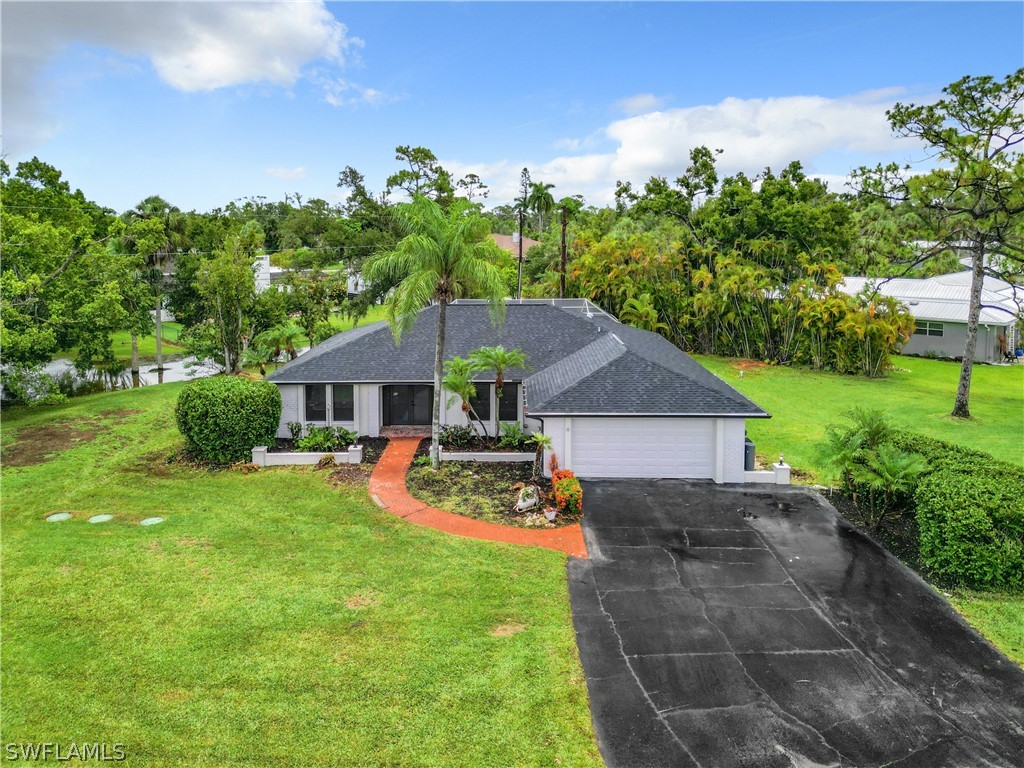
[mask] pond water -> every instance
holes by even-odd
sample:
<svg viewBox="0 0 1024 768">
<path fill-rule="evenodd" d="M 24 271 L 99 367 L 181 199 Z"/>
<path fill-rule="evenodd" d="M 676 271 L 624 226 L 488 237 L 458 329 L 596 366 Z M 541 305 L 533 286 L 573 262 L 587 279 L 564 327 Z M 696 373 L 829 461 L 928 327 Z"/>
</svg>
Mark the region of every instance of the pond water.
<svg viewBox="0 0 1024 768">
<path fill-rule="evenodd" d="M 140 363 L 139 377 L 135 380 L 128 365 L 104 366 L 91 368 L 83 373 L 78 372 L 71 360 L 59 358 L 52 361 L 42 369 L 46 374 L 61 382 L 61 390 L 74 396 L 158 384 L 182 381 L 213 375 L 218 370 L 211 365 L 187 366 L 196 359 L 192 357 L 164 359 L 163 370 L 157 370 L 154 361 Z"/>
</svg>

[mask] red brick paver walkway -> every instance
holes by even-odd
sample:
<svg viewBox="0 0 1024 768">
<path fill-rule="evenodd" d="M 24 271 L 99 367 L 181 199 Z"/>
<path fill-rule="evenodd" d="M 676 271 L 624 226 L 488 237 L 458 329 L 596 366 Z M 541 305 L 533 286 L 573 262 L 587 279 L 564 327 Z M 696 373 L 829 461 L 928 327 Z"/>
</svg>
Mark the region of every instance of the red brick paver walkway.
<svg viewBox="0 0 1024 768">
<path fill-rule="evenodd" d="M 412 497 L 407 490 L 405 478 L 422 437 L 396 437 L 391 439 L 376 466 L 369 481 L 369 492 L 376 503 L 387 511 L 410 522 L 465 537 L 539 547 L 560 551 L 572 556 L 586 558 L 587 554 L 580 524 L 554 529 L 523 529 L 480 521 L 434 508 Z"/>
</svg>

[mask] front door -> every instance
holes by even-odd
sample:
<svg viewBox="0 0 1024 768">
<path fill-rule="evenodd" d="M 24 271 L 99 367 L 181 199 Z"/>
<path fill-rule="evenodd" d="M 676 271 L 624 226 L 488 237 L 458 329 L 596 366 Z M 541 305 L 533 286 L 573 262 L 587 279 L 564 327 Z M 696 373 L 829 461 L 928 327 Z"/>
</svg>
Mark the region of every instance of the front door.
<svg viewBox="0 0 1024 768">
<path fill-rule="evenodd" d="M 388 426 L 415 426 L 430 425 L 432 421 L 431 416 L 433 397 L 433 385 L 385 385 L 383 389 L 383 425 Z"/>
</svg>

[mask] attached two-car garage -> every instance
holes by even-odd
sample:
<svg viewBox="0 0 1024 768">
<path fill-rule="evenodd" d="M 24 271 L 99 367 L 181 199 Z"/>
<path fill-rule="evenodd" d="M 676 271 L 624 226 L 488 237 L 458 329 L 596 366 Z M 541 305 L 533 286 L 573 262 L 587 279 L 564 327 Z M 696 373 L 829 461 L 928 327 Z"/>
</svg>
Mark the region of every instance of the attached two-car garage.
<svg viewBox="0 0 1024 768">
<path fill-rule="evenodd" d="M 607 418 L 573 418 L 570 426 L 572 466 L 577 475 L 585 477 L 625 477 L 714 478 L 713 459 L 714 437 L 713 421 L 709 419 L 627 418 Z"/>
<path fill-rule="evenodd" d="M 643 417 L 638 416 L 606 417 L 544 417 L 544 432 L 552 437 L 554 450 L 563 466 L 570 467 L 578 476 L 586 478 L 655 478 L 710 479 L 720 482 L 743 482 L 744 419 L 732 418 Z"/>
</svg>

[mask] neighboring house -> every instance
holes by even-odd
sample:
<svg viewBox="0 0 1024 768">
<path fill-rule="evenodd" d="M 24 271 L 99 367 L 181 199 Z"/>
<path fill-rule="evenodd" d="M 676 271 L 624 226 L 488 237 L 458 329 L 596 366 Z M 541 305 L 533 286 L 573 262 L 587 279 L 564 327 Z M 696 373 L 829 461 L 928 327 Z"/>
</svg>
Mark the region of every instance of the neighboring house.
<svg viewBox="0 0 1024 768">
<path fill-rule="evenodd" d="M 870 284 L 882 295 L 894 298 L 904 304 L 915 319 L 917 328 L 903 349 L 904 354 L 949 357 L 962 356 L 965 347 L 972 275 L 970 270 L 928 278 L 890 278 L 846 277 L 840 289 L 851 295 L 858 293 Z M 1015 331 L 1021 316 L 1020 300 L 1024 298 L 1024 289 L 986 275 L 984 281 L 975 360 L 979 362 L 1000 362 L 1005 351 L 1015 349 L 1022 344 Z"/>
<path fill-rule="evenodd" d="M 519 236 L 517 231 L 511 235 L 497 234 L 491 234 L 491 237 L 498 246 L 518 258 L 519 248 Z M 525 237 L 522 237 L 522 250 L 524 257 L 532 246 L 540 245 L 540 241 Z"/>
<path fill-rule="evenodd" d="M 522 349 L 528 368 L 507 370 L 500 412 L 494 397 L 494 372 L 479 373 L 474 407 L 493 436 L 500 422 L 513 421 L 551 436 L 560 464 L 583 477 L 705 478 L 721 482 L 744 482 L 745 418 L 769 418 L 767 413 L 661 336 L 625 325 L 582 299 L 507 301 L 504 324 L 493 326 L 486 302 L 461 299 L 447 309 L 445 357 L 464 356 L 485 345 Z M 278 436 L 288 437 L 288 422 L 338 425 L 375 437 L 383 427 L 431 424 L 437 306 L 423 310 L 397 347 L 388 324 L 380 322 L 338 334 L 266 377 L 280 387 L 284 406 Z M 442 409 L 441 425 L 468 423 L 458 402 Z"/>
</svg>

